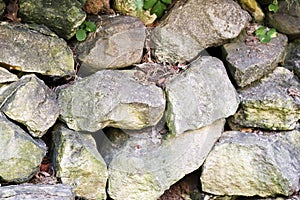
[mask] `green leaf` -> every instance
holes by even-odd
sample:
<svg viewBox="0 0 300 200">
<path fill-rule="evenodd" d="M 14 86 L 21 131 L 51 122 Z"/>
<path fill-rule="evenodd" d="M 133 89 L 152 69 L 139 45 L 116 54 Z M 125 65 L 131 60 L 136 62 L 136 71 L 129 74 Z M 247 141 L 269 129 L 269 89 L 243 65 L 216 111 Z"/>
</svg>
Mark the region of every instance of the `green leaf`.
<svg viewBox="0 0 300 200">
<path fill-rule="evenodd" d="M 76 33 L 76 39 L 79 41 L 84 41 L 85 40 L 87 36 L 86 31 L 82 29 L 78 29 Z"/>
<path fill-rule="evenodd" d="M 259 38 L 260 42 L 263 43 L 267 43 L 271 41 L 271 37 L 268 35 L 260 35 Z"/>
<path fill-rule="evenodd" d="M 260 26 L 255 32 L 255 33 L 257 36 L 261 35 L 265 35 L 266 34 L 266 30 L 264 26 Z"/>
<path fill-rule="evenodd" d="M 272 38 L 276 37 L 277 35 L 276 29 L 274 28 L 270 29 L 267 33 L 267 35 L 271 37 Z"/>
<path fill-rule="evenodd" d="M 153 7 L 150 13 L 151 14 L 156 14 L 158 18 L 161 18 L 164 13 L 164 12 L 166 9 L 167 8 L 165 4 L 159 1 L 157 1 L 157 2 Z"/>
<path fill-rule="evenodd" d="M 161 0 L 163 3 L 167 4 L 171 4 L 172 2 L 172 0 Z"/>
<path fill-rule="evenodd" d="M 86 25 L 85 30 L 91 32 L 95 32 L 97 27 L 96 28 L 96 24 L 94 22 L 88 21 L 90 22 L 86 22 L 85 25 Z"/>
<path fill-rule="evenodd" d="M 157 1 L 158 0 L 144 0 L 144 4 L 143 8 L 146 10 L 147 10 L 153 7 L 154 5 Z"/>
<path fill-rule="evenodd" d="M 268 7 L 269 11 L 272 12 L 276 13 L 278 10 L 278 5 L 276 4 L 270 4 Z"/>
</svg>

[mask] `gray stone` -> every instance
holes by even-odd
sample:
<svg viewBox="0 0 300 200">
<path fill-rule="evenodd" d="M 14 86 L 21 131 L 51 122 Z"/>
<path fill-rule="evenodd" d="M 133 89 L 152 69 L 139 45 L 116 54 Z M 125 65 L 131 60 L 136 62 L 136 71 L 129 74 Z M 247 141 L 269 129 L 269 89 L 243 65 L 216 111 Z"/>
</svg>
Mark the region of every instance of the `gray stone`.
<svg viewBox="0 0 300 200">
<path fill-rule="evenodd" d="M 288 40 L 286 36 L 281 34 L 277 34 L 277 37 L 273 38 L 268 44 L 263 44 L 258 41 L 252 45 L 246 44 L 244 36 L 235 42 L 229 43 L 224 45 L 223 48 L 224 53 L 226 56 L 226 60 L 228 64 L 229 71 L 239 87 L 243 87 L 261 78 L 274 70 L 277 66 L 279 62 L 283 62 L 284 55 Z"/>
<path fill-rule="evenodd" d="M 131 71 L 102 70 L 88 77 L 81 79 L 73 85 L 60 91 L 58 99 L 61 108 L 60 117 L 61 120 L 67 123 L 68 127 L 77 131 L 88 131 L 93 132 L 108 126 L 125 129 L 140 129 L 146 127 L 155 125 L 162 117 L 165 109 L 165 97 L 162 89 L 153 85 L 142 85 L 133 78 Z"/>
<path fill-rule="evenodd" d="M 62 0 L 58 1 L 54 0 L 46 0 L 48 1 L 40 0 L 19 0 L 19 14 L 23 22 L 28 23 L 42 24 L 45 25 L 61 37 L 65 39 L 69 39 L 74 36 L 78 27 L 82 24 L 86 17 L 86 13 L 82 10 L 83 4 L 82 2 L 74 0 Z"/>
<path fill-rule="evenodd" d="M 184 131 L 197 129 L 210 124 L 216 120 L 227 117 L 234 114 L 238 107 L 239 103 L 238 95 L 228 77 L 224 66 L 222 62 L 216 58 L 212 57 L 199 57 L 196 61 L 192 62 L 190 66 L 186 71 L 174 78 L 169 82 L 166 85 L 167 106 L 166 115 L 167 123 L 170 130 L 173 134 L 182 134 Z"/>
<path fill-rule="evenodd" d="M 75 200 L 75 196 L 70 186 L 62 184 L 51 185 L 35 184 L 23 184 L 21 185 L 12 185 L 8 186 L 0 187 L 0 199 L 3 200 L 35 200 L 39 199 L 46 200 Z"/>
<path fill-rule="evenodd" d="M 284 67 L 285 67 L 295 72 L 295 73 L 299 78 L 300 76 L 300 39 L 292 42 L 288 45 L 286 59 L 285 57 Z"/>
<path fill-rule="evenodd" d="M 79 72 L 79 76 L 86 76 L 91 74 L 102 69 L 111 69 L 122 68 L 127 67 L 133 64 L 140 62 L 143 54 L 144 43 L 146 38 L 145 27 L 141 21 L 134 17 L 126 16 L 118 16 L 114 17 L 104 17 L 101 21 L 97 23 L 98 26 L 97 33 L 91 33 L 92 35 L 85 41 L 78 44 L 77 50 L 79 59 L 82 63 Z"/>
<path fill-rule="evenodd" d="M 0 84 L 11 82 L 17 81 L 18 79 L 18 78 L 15 74 L 11 73 L 7 70 L 4 68 L 0 67 Z"/>
<path fill-rule="evenodd" d="M 237 3 L 231 0 L 191 0 L 182 5 L 182 1 L 178 2 L 172 9 L 169 14 L 151 33 L 151 47 L 153 50 L 155 56 L 159 61 L 172 63 L 189 61 L 196 57 L 201 51 L 208 47 L 221 45 L 225 43 L 230 39 L 237 37 L 241 31 L 251 19 L 250 15 L 245 11 L 241 9 Z"/>
<path fill-rule="evenodd" d="M 300 39 L 300 14 L 299 10 L 300 8 L 299 1 L 297 4 L 296 1 L 278 1 L 278 12 L 274 13 L 270 12 L 267 12 L 266 19 L 267 24 L 268 24 L 272 27 L 273 27 L 280 32 L 289 36 L 290 39 Z M 293 4 L 289 4 L 288 2 L 293 2 Z"/>
<path fill-rule="evenodd" d="M 34 72 L 46 75 L 55 76 L 73 76 L 75 73 L 73 56 L 72 52 L 65 41 L 54 36 L 52 32 L 51 36 L 47 29 L 43 27 L 37 30 L 37 27 L 26 25 L 2 22 L 0 25 L 0 46 L 6 49 L 0 55 L 0 65 L 5 67 L 8 69 L 12 69 L 25 72 Z"/>
<path fill-rule="evenodd" d="M 55 167 L 57 172 L 56 176 L 61 178 L 62 183 L 66 184 L 71 185 L 76 195 L 77 196 L 88 199 L 106 199 L 106 193 L 105 191 L 108 174 L 107 169 L 105 162 L 97 150 L 95 141 L 91 135 L 87 133 L 85 134 L 72 131 L 66 128 L 64 125 L 60 124 L 60 125 L 55 126 L 53 133 L 53 142 L 54 148 L 53 153 L 53 163 Z"/>
<path fill-rule="evenodd" d="M 114 156 L 109 166 L 109 175 L 108 192 L 111 198 L 118 200 L 139 200 L 143 199 L 152 200 L 156 200 L 173 184 L 178 181 L 187 174 L 197 170 L 202 164 L 211 149 L 220 136 L 223 129 L 225 120 L 223 119 L 217 121 L 210 125 L 197 130 L 185 132 L 177 137 L 172 136 L 165 139 L 160 143 L 153 142 L 152 138 L 142 137 L 131 137 L 119 150 Z"/>
<path fill-rule="evenodd" d="M 1 130 L 0 139 L 0 180 L 8 182 L 12 182 L 21 183 L 27 181 L 32 178 L 38 169 L 43 158 L 46 153 L 47 148 L 44 142 L 40 140 L 35 140 L 30 137 L 25 131 L 13 123 L 8 120 L 5 115 L 0 112 L 0 132 Z"/>
<path fill-rule="evenodd" d="M 241 102 L 240 107 L 236 114 L 228 120 L 232 129 L 238 129 L 242 127 L 255 127 L 270 130 L 291 130 L 295 128 L 297 122 L 300 118 L 300 84 L 292 72 L 282 67 L 277 67 L 273 73 L 262 79 L 256 84 L 251 87 L 239 90 Z"/>
<path fill-rule="evenodd" d="M 57 119 L 59 115 L 59 108 L 55 93 L 45 85 L 45 83 L 39 79 L 34 75 L 24 75 L 20 80 L 9 85 L 7 89 L 3 93 L 0 99 L 0 107 L 1 111 L 5 113 L 5 115 L 14 120 L 26 126 L 31 135 L 35 137 L 42 137 L 46 133 L 49 128 L 53 126 Z M 3 98 L 5 99 L 1 102 Z"/>
<path fill-rule="evenodd" d="M 4 13 L 5 9 L 5 2 L 2 0 L 0 0 L 0 16 Z"/>
<path fill-rule="evenodd" d="M 300 165 L 300 133 L 297 129 L 293 131 L 277 133 L 263 133 L 260 135 L 253 133 L 244 133 L 235 131 L 225 132 L 207 158 L 204 164 L 201 177 L 202 189 L 206 192 L 218 195 L 230 195 L 253 196 L 258 195 L 262 197 L 280 195 L 288 196 L 299 191 Z"/>
</svg>

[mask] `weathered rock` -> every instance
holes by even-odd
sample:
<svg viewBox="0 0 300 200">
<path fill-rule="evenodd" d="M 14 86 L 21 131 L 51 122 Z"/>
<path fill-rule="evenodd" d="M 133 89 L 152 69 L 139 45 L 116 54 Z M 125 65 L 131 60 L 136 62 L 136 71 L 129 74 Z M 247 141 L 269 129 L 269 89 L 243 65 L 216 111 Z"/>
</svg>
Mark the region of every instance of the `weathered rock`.
<svg viewBox="0 0 300 200">
<path fill-rule="evenodd" d="M 98 28 L 97 33 L 93 33 L 92 32 L 93 36 L 89 37 L 86 41 L 79 43 L 77 50 L 79 59 L 82 63 L 79 71 L 79 75 L 82 76 L 90 75 L 91 74 L 102 69 L 113 69 L 127 67 L 135 63 L 139 63 L 141 61 L 145 39 L 146 38 L 145 27 L 141 21 L 134 17 L 126 16 L 117 16 L 115 17 L 104 17 L 98 24 Z"/>
<path fill-rule="evenodd" d="M 264 78 L 257 84 L 247 88 L 239 90 L 241 102 L 240 107 L 236 114 L 228 120 L 232 129 L 238 129 L 242 127 L 256 127 L 271 130 L 291 130 L 295 128 L 297 122 L 300 118 L 300 101 L 299 97 L 300 93 L 300 84 L 292 72 L 282 67 L 277 67 L 273 73 Z"/>
<path fill-rule="evenodd" d="M 12 185 L 8 186 L 0 187 L 0 199 L 3 200 L 25 200 L 23 199 L 30 200 L 40 199 L 47 200 L 74 200 L 75 196 L 70 186 L 62 184 L 51 185 L 35 184 L 23 184 L 21 185 Z"/>
<path fill-rule="evenodd" d="M 45 25 L 61 37 L 65 39 L 69 39 L 75 35 L 77 29 L 82 23 L 86 17 L 86 13 L 82 9 L 83 5 L 80 1 L 68 0 L 62 0 L 58 1 L 54 0 L 49 0 L 45 2 L 44 0 L 19 0 L 19 14 L 23 22 L 28 23 L 32 23 L 41 24 Z"/>
<path fill-rule="evenodd" d="M 151 138 L 139 137 L 132 137 L 119 150 L 114 156 L 109 166 L 109 177 L 108 192 L 111 198 L 118 200 L 139 200 L 143 199 L 152 200 L 157 200 L 164 192 L 168 188 L 187 174 L 197 170 L 201 165 L 214 144 L 220 136 L 223 129 L 225 120 L 218 120 L 211 125 L 197 130 L 185 132 L 177 137 L 170 137 L 162 141 L 162 143 L 153 143 Z"/>
<path fill-rule="evenodd" d="M 216 120 L 227 117 L 234 114 L 237 109 L 239 102 L 238 96 L 228 77 L 224 66 L 221 61 L 216 58 L 204 56 L 191 63 L 190 67 L 182 74 L 174 78 L 168 83 L 166 85 L 167 106 L 166 115 L 167 123 L 170 130 L 173 134 L 182 134 L 184 131 L 197 129 L 210 124 Z"/>
<path fill-rule="evenodd" d="M 13 82 L 18 80 L 18 78 L 15 74 L 11 73 L 7 70 L 4 68 L 0 67 L 0 84 L 4 83 Z"/>
<path fill-rule="evenodd" d="M 273 38 L 268 44 L 263 44 L 258 41 L 252 45 L 244 43 L 246 38 L 242 37 L 235 42 L 229 43 L 224 45 L 223 49 L 228 65 L 229 70 L 231 74 L 238 86 L 243 87 L 261 78 L 271 72 L 277 67 L 278 63 L 283 61 L 288 40 L 286 36 L 281 34 L 277 34 L 277 37 Z"/>
<path fill-rule="evenodd" d="M 100 12 L 103 13 L 113 13 L 113 11 L 114 10 L 110 9 L 110 1 L 108 0 L 86 0 L 83 9 L 84 9 L 86 13 L 96 15 Z"/>
<path fill-rule="evenodd" d="M 287 196 L 299 191 L 300 153 L 300 133 L 297 129 L 293 131 L 271 134 L 258 135 L 254 133 L 245 133 L 232 131 L 224 133 L 207 158 L 203 166 L 203 171 L 201 177 L 202 189 L 206 192 L 219 195 L 232 195 L 253 196 L 258 195 L 263 197 L 268 196 L 283 195 Z"/>
<path fill-rule="evenodd" d="M 237 37 L 240 32 L 251 18 L 247 12 L 241 9 L 237 3 L 231 0 L 189 0 L 184 5 L 180 5 L 182 1 L 178 2 L 172 9 L 166 19 L 162 20 L 162 23 L 153 30 L 151 34 L 151 48 L 153 49 L 155 57 L 162 62 L 166 61 L 172 63 L 189 61 L 196 57 L 202 50 L 208 47 L 221 45 L 230 39 Z"/>
<path fill-rule="evenodd" d="M 14 120 L 26 126 L 31 135 L 35 137 L 42 137 L 47 131 L 56 121 L 59 115 L 59 108 L 55 93 L 45 85 L 45 83 L 39 79 L 34 75 L 25 75 L 20 80 L 9 85 L 9 87 L 4 91 L 0 100 L 0 107 L 1 111 L 5 113 L 5 115 Z M 3 98 L 5 99 L 1 102 Z"/>
<path fill-rule="evenodd" d="M 58 38 L 53 32 L 52 34 L 44 27 L 34 27 L 33 26 L 1 22 L 0 25 L 0 46 L 6 49 L 0 55 L 0 65 L 9 68 L 25 72 L 34 72 L 46 75 L 55 76 L 73 76 L 75 73 L 73 56 L 72 52 L 65 41 Z"/>
<path fill-rule="evenodd" d="M 154 85 L 143 85 L 134 80 L 130 71 L 102 70 L 88 77 L 81 79 L 73 85 L 67 88 L 62 90 L 59 94 L 58 100 L 61 108 L 60 119 L 67 123 L 68 127 L 77 131 L 88 131 L 93 132 L 108 126 L 125 129 L 140 129 L 146 127 L 155 125 L 162 117 L 165 109 L 165 98 L 162 90 Z"/>
<path fill-rule="evenodd" d="M 66 184 L 71 185 L 76 195 L 87 199 L 106 199 L 106 193 L 105 191 L 108 174 L 107 169 L 105 162 L 97 150 L 96 143 L 91 134 L 85 134 L 72 131 L 66 128 L 64 125 L 60 124 L 55 127 L 53 133 L 53 140 L 54 148 L 53 159 L 57 174 L 56 175 L 61 178 L 62 183 Z"/>
<path fill-rule="evenodd" d="M 300 40 L 295 40 L 288 45 L 286 59 L 285 57 L 284 67 L 285 67 L 295 72 L 295 73 L 299 78 L 300 76 Z"/>
<path fill-rule="evenodd" d="M 243 9 L 247 10 L 253 17 L 256 22 L 262 22 L 264 19 L 265 15 L 264 13 L 257 2 L 254 0 L 248 1 L 250 0 L 239 0 L 239 2 Z"/>
<path fill-rule="evenodd" d="M 46 146 L 44 142 L 40 140 L 35 140 L 31 138 L 29 134 L 28 134 L 18 126 L 11 122 L 0 112 L 0 128 L 1 132 L 0 137 L 0 180 L 8 182 L 14 182 L 19 183 L 27 181 L 32 178 L 35 173 L 38 169 L 43 157 L 46 153 Z"/>
<path fill-rule="evenodd" d="M 293 4 L 291 5 L 288 4 L 288 1 L 278 1 L 278 12 L 274 13 L 270 12 L 267 13 L 266 18 L 266 22 L 272 27 L 273 27 L 280 32 L 289 36 L 290 39 L 300 39 L 300 14 L 299 10 L 300 6 L 298 1 L 298 6 L 295 5 L 297 1 L 293 1 Z"/>
<path fill-rule="evenodd" d="M 5 4 L 3 0 L 1 0 L 0 3 L 0 16 L 4 13 L 5 9 Z"/>
</svg>

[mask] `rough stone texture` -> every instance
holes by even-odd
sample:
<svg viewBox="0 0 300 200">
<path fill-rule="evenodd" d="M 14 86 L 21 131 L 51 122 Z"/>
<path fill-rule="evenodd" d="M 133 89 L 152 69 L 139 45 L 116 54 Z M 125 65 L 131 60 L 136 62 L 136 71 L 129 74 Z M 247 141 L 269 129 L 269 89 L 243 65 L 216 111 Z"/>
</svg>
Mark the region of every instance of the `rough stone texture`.
<svg viewBox="0 0 300 200">
<path fill-rule="evenodd" d="M 4 13 L 5 9 L 5 4 L 3 0 L 1 0 L 0 3 L 0 16 Z"/>
<path fill-rule="evenodd" d="M 44 185 L 40 184 L 34 185 L 28 184 L 25 184 L 21 185 L 12 185 L 8 186 L 0 187 L 0 199 L 3 200 L 34 200 L 38 199 L 47 200 L 75 200 L 75 196 L 70 186 L 62 184 L 50 185 Z"/>
<path fill-rule="evenodd" d="M 287 2 L 288 1 L 278 1 L 278 11 L 277 13 L 267 12 L 266 18 L 266 22 L 272 27 L 273 27 L 278 31 L 289 36 L 290 39 L 300 39 L 300 15 L 299 8 L 300 10 L 300 5 L 296 6 L 295 0 L 294 2 L 290 7 Z"/>
<path fill-rule="evenodd" d="M 3 92 L 3 96 L 0 99 L 0 107 L 1 111 L 5 113 L 9 118 L 14 120 L 26 126 L 31 135 L 35 137 L 42 137 L 47 131 L 56 121 L 59 115 L 59 108 L 55 93 L 45 85 L 45 83 L 39 79 L 34 75 L 24 75 L 20 80 L 9 85 L 9 87 Z M 3 98 L 5 99 L 1 102 Z"/>
<path fill-rule="evenodd" d="M 19 183 L 27 181 L 32 178 L 35 173 L 38 169 L 41 162 L 46 152 L 46 146 L 44 142 L 40 140 L 35 140 L 30 137 L 26 132 L 16 125 L 11 122 L 0 112 L 0 167 L 0 181 L 14 182 Z"/>
<path fill-rule="evenodd" d="M 213 46 L 218 46 L 233 38 L 237 37 L 240 32 L 251 18 L 247 12 L 241 9 L 237 3 L 231 0 L 189 0 L 185 5 L 180 5 L 181 1 L 171 10 L 169 14 L 151 33 L 151 48 L 153 49 L 155 57 L 162 62 L 166 61 L 172 63 L 189 61 L 194 58 L 205 48 Z"/>
<path fill-rule="evenodd" d="M 146 127 L 155 125 L 162 117 L 165 109 L 165 98 L 162 90 L 154 85 L 143 85 L 134 80 L 130 71 L 102 70 L 88 77 L 81 79 L 73 85 L 61 91 L 58 98 L 61 110 L 60 115 L 60 119 L 67 123 L 68 127 L 77 131 L 88 131 L 93 132 L 108 126 L 126 129 L 140 129 Z"/>
<path fill-rule="evenodd" d="M 79 59 L 82 63 L 79 72 L 79 76 L 86 76 L 91 74 L 102 69 L 111 69 L 127 67 L 135 63 L 140 63 L 143 53 L 143 49 L 146 36 L 145 27 L 141 21 L 134 17 L 126 16 L 117 16 L 115 17 L 104 17 L 102 21 L 98 22 L 98 28 L 97 33 L 91 33 L 93 35 L 83 42 L 79 43 L 77 50 Z"/>
<path fill-rule="evenodd" d="M 256 44 L 250 45 L 245 43 L 245 38 L 243 37 L 235 42 L 229 43 L 224 45 L 223 49 L 228 65 L 229 70 L 232 76 L 239 87 L 243 87 L 261 78 L 271 72 L 277 67 L 278 63 L 283 61 L 288 40 L 286 36 L 281 34 L 277 34 L 277 37 L 273 38 L 268 44 L 263 44 L 258 41 Z"/>
<path fill-rule="evenodd" d="M 75 74 L 73 56 L 72 52 L 65 41 L 58 38 L 53 32 L 52 34 L 44 27 L 40 27 L 2 22 L 0 25 L 0 46 L 6 49 L 0 55 L 0 65 L 10 69 L 26 72 L 34 72 L 46 75 L 55 76 L 70 76 Z"/>
<path fill-rule="evenodd" d="M 53 0 L 46 0 L 48 1 L 40 0 L 19 0 L 19 14 L 23 22 L 28 23 L 32 23 L 41 24 L 45 25 L 61 37 L 65 39 L 69 39 L 75 35 L 77 29 L 82 23 L 86 17 L 86 13 L 82 9 L 83 5 L 80 1 L 68 0 L 59 0 L 61 1 Z"/>
<path fill-rule="evenodd" d="M 201 177 L 202 189 L 206 192 L 218 195 L 230 195 L 253 196 L 258 195 L 263 197 L 267 196 L 284 195 L 288 196 L 296 192 L 300 189 L 299 183 L 300 161 L 300 133 L 297 129 L 293 131 L 271 134 L 266 133 L 261 135 L 253 133 L 245 133 L 232 131 L 230 132 L 225 132 L 207 158 L 204 164 Z"/>
<path fill-rule="evenodd" d="M 300 77 L 300 39 L 292 42 L 288 45 L 286 59 L 285 57 L 284 67 L 289 68 L 287 69 L 293 70 L 298 77 Z"/>
<path fill-rule="evenodd" d="M 126 144 L 122 146 L 114 156 L 109 166 L 109 177 L 108 192 L 111 198 L 117 200 L 139 200 L 143 199 L 152 200 L 156 200 L 173 184 L 178 181 L 187 174 L 192 172 L 199 168 L 214 144 L 220 136 L 223 130 L 225 119 L 214 122 L 212 125 L 197 130 L 186 132 L 176 137 L 169 137 L 163 140 L 161 144 L 157 143 L 153 143 L 152 139 L 143 137 L 139 138 L 137 137 L 129 139 Z"/>
<path fill-rule="evenodd" d="M 224 66 L 221 61 L 216 58 L 207 56 L 205 57 L 201 57 L 194 61 L 186 71 L 174 78 L 168 83 L 166 85 L 167 106 L 166 115 L 167 123 L 170 130 L 173 134 L 182 134 L 184 131 L 197 129 L 210 124 L 218 119 L 227 117 L 234 114 L 238 107 L 239 101 L 237 93 L 235 90 L 228 77 Z"/>
<path fill-rule="evenodd" d="M 241 101 L 240 108 L 234 116 L 229 119 L 229 123 L 232 129 L 238 129 L 242 127 L 256 127 L 271 130 L 291 130 L 295 128 L 297 122 L 300 118 L 300 101 L 299 97 L 300 93 L 300 84 L 292 72 L 282 67 L 277 67 L 273 73 L 264 78 L 257 84 L 239 91 Z"/>
<path fill-rule="evenodd" d="M 0 84 L 11 82 L 17 81 L 18 79 L 18 78 L 15 74 L 11 73 L 7 70 L 4 68 L 0 67 Z"/>
<path fill-rule="evenodd" d="M 76 195 L 77 196 L 88 199 L 106 199 L 106 193 L 105 191 L 108 174 L 107 169 L 105 162 L 97 150 L 96 143 L 91 134 L 87 134 L 75 132 L 68 129 L 62 124 L 55 127 L 53 133 L 53 140 L 54 148 L 53 159 L 54 165 L 56 169 L 57 174 L 56 175 L 61 178 L 62 183 L 66 184 L 71 185 Z"/>
</svg>

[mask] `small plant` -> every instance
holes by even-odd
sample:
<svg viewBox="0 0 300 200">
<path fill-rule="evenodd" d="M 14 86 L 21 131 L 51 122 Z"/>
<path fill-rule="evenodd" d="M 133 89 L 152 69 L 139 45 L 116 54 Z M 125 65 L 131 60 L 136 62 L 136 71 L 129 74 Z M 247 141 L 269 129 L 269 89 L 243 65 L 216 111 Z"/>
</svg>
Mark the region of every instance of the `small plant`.
<svg viewBox="0 0 300 200">
<path fill-rule="evenodd" d="M 273 38 L 277 36 L 277 34 L 276 29 L 273 28 L 269 29 L 263 26 L 261 26 L 255 31 L 255 35 L 258 36 L 259 39 L 261 43 L 267 43 L 271 41 L 271 38 Z"/>
<path fill-rule="evenodd" d="M 276 0 L 274 0 L 272 4 L 269 4 L 268 9 L 271 13 L 272 12 L 276 13 L 278 10 L 278 1 Z"/>
<path fill-rule="evenodd" d="M 172 0 L 144 0 L 143 10 L 149 10 L 150 8 L 150 14 L 157 14 L 155 15 L 159 18 L 161 18 L 167 8 L 167 5 L 172 3 Z"/>
<path fill-rule="evenodd" d="M 96 30 L 96 24 L 94 22 L 88 21 L 84 21 L 80 26 L 76 33 L 76 39 L 79 41 L 84 41 L 86 39 L 88 31 L 89 32 L 95 32 Z"/>
</svg>

